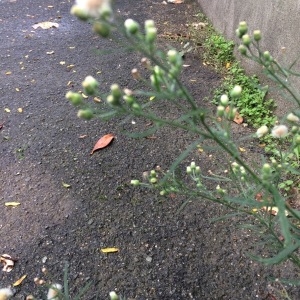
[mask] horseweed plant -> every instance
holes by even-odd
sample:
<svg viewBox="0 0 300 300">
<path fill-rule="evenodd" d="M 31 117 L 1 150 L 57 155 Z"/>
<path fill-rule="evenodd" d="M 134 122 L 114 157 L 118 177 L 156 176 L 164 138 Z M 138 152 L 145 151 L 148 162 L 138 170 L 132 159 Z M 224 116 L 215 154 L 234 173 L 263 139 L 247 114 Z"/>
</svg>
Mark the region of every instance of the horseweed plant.
<svg viewBox="0 0 300 300">
<path fill-rule="evenodd" d="M 285 199 L 278 188 L 281 178 L 288 172 L 299 174 L 296 167 L 290 163 L 289 157 L 300 145 L 299 113 L 290 114 L 285 120 L 293 129 L 284 124 L 278 124 L 272 129 L 263 124 L 250 138 L 258 138 L 271 135 L 283 144 L 285 151 L 278 150 L 278 155 L 270 161 L 264 160 L 259 167 L 253 168 L 242 156 L 236 143 L 231 137 L 231 125 L 236 113 L 234 105 L 243 92 L 241 86 L 236 86 L 227 94 L 221 96 L 215 113 L 210 113 L 200 106 L 179 79 L 182 67 L 182 56 L 175 50 L 161 51 L 156 48 L 157 28 L 152 20 L 146 20 L 143 29 L 135 20 L 127 19 L 124 24 L 118 22 L 114 17 L 108 1 L 98 1 L 99 5 L 94 7 L 75 5 L 71 12 L 80 18 L 93 24 L 94 31 L 103 37 L 115 38 L 115 33 L 122 34 L 130 49 L 134 49 L 143 56 L 141 64 L 149 75 L 142 76 L 140 70 L 136 68 L 132 70 L 132 77 L 145 85 L 145 90 L 133 90 L 113 84 L 108 95 L 106 108 L 96 109 L 78 93 L 69 91 L 66 96 L 73 104 L 79 107 L 78 116 L 84 119 L 98 118 L 104 120 L 121 115 L 147 118 L 153 125 L 149 130 L 139 133 L 139 136 L 146 136 L 164 126 L 181 129 L 198 137 L 175 161 L 165 173 L 161 169 L 150 170 L 144 180 L 131 180 L 132 185 L 157 189 L 162 196 L 172 193 L 182 194 L 190 199 L 204 199 L 223 204 L 238 214 L 251 216 L 255 221 L 261 234 L 268 236 L 268 244 L 272 250 L 268 258 L 254 256 L 258 260 L 267 264 L 276 264 L 288 259 L 300 267 L 300 260 L 296 252 L 300 245 L 300 212 L 291 205 L 289 199 Z M 239 48 L 242 54 L 254 59 L 266 68 L 270 76 L 278 80 L 295 98 L 299 105 L 300 101 L 291 90 L 285 80 L 287 74 L 267 51 L 262 53 L 258 46 L 261 35 L 258 31 L 254 32 L 253 40 L 247 33 L 247 25 L 243 21 L 238 28 L 238 34 L 243 43 Z M 202 170 L 201 165 L 193 161 L 186 168 L 186 175 L 180 176 L 175 172 L 181 164 L 199 145 L 213 147 L 218 150 L 223 162 L 223 169 L 221 173 Z M 156 101 L 166 101 L 182 111 L 182 115 L 174 119 L 157 114 L 154 109 Z M 98 92 L 99 82 L 89 75 L 83 82 L 84 94 L 105 97 Z M 290 147 L 285 147 L 285 138 L 293 136 Z M 252 55 L 251 47 L 254 43 L 258 52 L 257 56 Z M 155 101 L 145 101 L 145 96 L 149 97 Z"/>
</svg>

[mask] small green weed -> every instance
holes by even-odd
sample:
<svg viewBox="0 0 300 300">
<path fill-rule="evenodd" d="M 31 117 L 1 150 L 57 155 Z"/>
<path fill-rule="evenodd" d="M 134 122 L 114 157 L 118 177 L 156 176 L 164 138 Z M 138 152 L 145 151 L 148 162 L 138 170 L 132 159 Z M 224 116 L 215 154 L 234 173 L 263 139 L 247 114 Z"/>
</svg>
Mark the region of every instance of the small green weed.
<svg viewBox="0 0 300 300">
<path fill-rule="evenodd" d="M 235 85 L 239 85 L 243 87 L 242 96 L 233 103 L 238 109 L 240 114 L 245 118 L 247 123 L 253 127 L 257 128 L 263 125 L 272 126 L 276 120 L 276 116 L 272 113 L 275 106 L 273 99 L 266 99 L 268 87 L 261 87 L 258 78 L 255 76 L 248 76 L 240 65 L 236 60 L 234 56 L 234 47 L 235 45 L 233 41 L 229 41 L 215 30 L 209 22 L 206 17 L 201 14 L 197 14 L 197 16 L 201 22 L 204 22 L 208 25 L 202 29 L 200 34 L 193 30 L 190 33 L 194 44 L 202 46 L 202 57 L 205 63 L 211 65 L 224 76 L 224 80 L 222 84 L 215 92 L 213 100 L 213 103 L 218 104 L 221 95 L 230 93 L 229 92 Z"/>
<path fill-rule="evenodd" d="M 261 87 L 258 79 L 255 75 L 251 76 L 246 75 L 244 70 L 240 67 L 238 62 L 234 62 L 231 67 L 228 68 L 226 76 L 223 82 L 221 87 L 215 91 L 213 102 L 218 103 L 221 95 L 228 92 L 236 85 L 243 86 L 242 96 L 234 103 L 238 109 L 240 114 L 247 120 L 245 121 L 255 128 L 265 125 L 270 126 L 275 124 L 276 118 L 273 112 L 275 105 L 274 101 L 271 99 L 266 99 L 267 91 L 268 87 Z"/>
<path fill-rule="evenodd" d="M 218 34 L 212 31 L 211 35 L 206 38 L 203 44 L 203 46 L 205 50 L 203 54 L 203 58 L 205 62 L 210 62 L 208 63 L 214 65 L 216 69 L 221 70 L 228 64 L 229 64 L 234 61 L 233 48 L 234 50 L 234 43 L 231 41 L 227 41 L 223 36 Z"/>
</svg>

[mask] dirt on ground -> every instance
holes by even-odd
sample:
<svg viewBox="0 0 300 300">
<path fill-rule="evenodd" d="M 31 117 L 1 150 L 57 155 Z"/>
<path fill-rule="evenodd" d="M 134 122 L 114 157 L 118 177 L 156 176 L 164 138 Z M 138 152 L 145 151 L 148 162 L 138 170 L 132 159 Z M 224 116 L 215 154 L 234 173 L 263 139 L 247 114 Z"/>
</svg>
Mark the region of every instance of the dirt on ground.
<svg viewBox="0 0 300 300">
<path fill-rule="evenodd" d="M 195 199 L 183 210 L 178 213 L 179 206 L 186 200 L 179 197 L 161 198 L 156 191 L 134 188 L 129 184 L 131 179 L 142 177 L 143 172 L 158 166 L 166 170 L 172 162 L 188 145 L 192 138 L 184 133 L 167 129 L 156 132 L 154 138 L 136 140 L 121 133 L 121 129 L 138 130 L 144 126 L 143 121 L 130 119 L 105 122 L 94 120 L 87 122 L 77 118 L 77 111 L 64 97 L 68 90 L 78 91 L 85 76 L 92 75 L 99 80 L 102 91 L 107 92 L 111 84 L 117 82 L 123 87 L 135 87 L 130 74 L 132 68 L 138 65 L 140 58 L 117 47 L 109 40 L 102 40 L 92 32 L 90 25 L 79 21 L 69 13 L 73 1 L 4 0 L 0 2 L 0 77 L 0 141 L 0 200 L 1 210 L 0 231 L 1 241 L 0 254 L 8 254 L 17 260 L 11 273 L 0 271 L 1 288 L 8 286 L 24 275 L 28 275 L 22 284 L 16 287 L 13 299 L 24 299 L 31 293 L 39 299 L 45 299 L 47 289 L 33 283 L 36 277 L 52 282 L 63 283 L 64 269 L 67 263 L 71 300 L 88 281 L 91 285 L 81 299 L 107 299 L 110 291 L 114 290 L 128 299 L 273 299 L 269 287 L 269 277 L 285 276 L 291 272 L 289 266 L 265 267 L 248 258 L 247 254 L 255 249 L 255 238 L 249 232 L 238 229 L 234 220 L 211 223 L 210 219 L 223 215 L 225 211 L 223 207 Z M 158 26 L 161 43 L 182 49 L 187 30 L 187 23 L 197 21 L 196 14 L 200 11 L 196 1 L 186 1 L 182 4 L 173 4 L 162 1 L 117 0 L 115 4 L 117 14 L 121 19 L 132 18 L 142 22 L 146 19 L 154 19 Z M 185 56 L 185 63 L 191 66 L 183 70 L 184 80 L 199 103 L 207 106 L 213 90 L 220 83 L 221 77 L 212 69 L 204 66 L 197 53 L 192 51 Z M 191 157 L 207 169 L 222 165 L 222 158 L 198 152 Z M 116 137 L 110 146 L 90 156 L 91 149 L 98 139 L 109 132 Z M 33 29 L 33 25 L 46 21 L 57 23 L 58 27 Z M 119 253 L 104 254 L 99 249 L 117 246 Z M 300 297 L 299 291 L 289 288 L 295 300 Z M 20 206 L 6 207 L 5 202 L 19 202 Z M 247 130 L 239 126 L 236 134 L 244 135 Z M 47 268 L 47 277 L 41 270 Z"/>
</svg>

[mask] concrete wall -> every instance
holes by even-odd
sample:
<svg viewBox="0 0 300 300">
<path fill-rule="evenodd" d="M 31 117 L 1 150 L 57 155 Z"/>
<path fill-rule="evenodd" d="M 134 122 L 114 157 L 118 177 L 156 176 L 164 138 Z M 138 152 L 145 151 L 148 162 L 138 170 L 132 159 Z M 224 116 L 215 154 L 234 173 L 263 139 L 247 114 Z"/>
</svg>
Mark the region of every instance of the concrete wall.
<svg viewBox="0 0 300 300">
<path fill-rule="evenodd" d="M 216 29 L 230 39 L 239 42 L 235 35 L 235 31 L 240 21 L 246 21 L 251 32 L 256 29 L 260 29 L 263 35 L 262 46 L 262 50 L 268 50 L 279 62 L 283 62 L 287 65 L 292 62 L 300 56 L 300 0 L 198 0 L 202 10 L 211 21 Z M 251 73 L 261 74 L 261 68 L 243 58 L 242 61 L 247 70 Z M 297 77 L 294 81 L 300 92 L 300 81 Z M 300 70 L 300 67 L 295 69 Z"/>
</svg>

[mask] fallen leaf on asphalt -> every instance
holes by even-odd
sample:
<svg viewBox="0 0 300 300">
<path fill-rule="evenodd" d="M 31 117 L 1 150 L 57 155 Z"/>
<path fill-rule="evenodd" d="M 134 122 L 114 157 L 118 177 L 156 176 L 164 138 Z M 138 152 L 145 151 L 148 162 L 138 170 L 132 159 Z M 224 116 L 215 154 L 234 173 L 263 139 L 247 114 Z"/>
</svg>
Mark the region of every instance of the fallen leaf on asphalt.
<svg viewBox="0 0 300 300">
<path fill-rule="evenodd" d="M 95 98 L 93 100 L 98 103 L 102 102 L 101 101 L 101 99 L 97 97 L 93 97 Z"/>
<path fill-rule="evenodd" d="M 119 251 L 119 249 L 117 248 L 114 247 L 110 248 L 102 248 L 101 251 L 103 253 L 114 253 Z"/>
<path fill-rule="evenodd" d="M 5 206 L 10 206 L 15 207 L 20 205 L 22 203 L 18 202 L 7 202 L 6 201 Z"/>
<path fill-rule="evenodd" d="M 5 108 L 4 111 L 8 113 L 12 112 L 11 111 L 9 108 Z"/>
<path fill-rule="evenodd" d="M 2 256 L 1 254 L 0 261 L 3 266 L 3 269 L 1 269 L 5 272 L 9 272 L 13 269 L 14 265 L 14 261 L 15 261 L 11 256 L 7 254 L 3 254 Z"/>
<path fill-rule="evenodd" d="M 23 109 L 21 108 L 19 108 L 17 109 L 19 113 L 22 113 L 23 111 Z"/>
<path fill-rule="evenodd" d="M 48 21 L 44 22 L 41 22 L 33 25 L 31 26 L 35 29 L 39 28 L 39 27 L 43 29 L 58 28 L 59 26 L 59 24 L 57 23 L 51 22 L 47 22 Z"/>
<path fill-rule="evenodd" d="M 11 71 L 8 71 L 4 74 L 9 75 L 13 74 L 12 73 Z"/>
<path fill-rule="evenodd" d="M 48 55 L 50 55 L 56 53 L 53 51 L 49 51 L 45 53 Z"/>
<path fill-rule="evenodd" d="M 82 139 L 87 137 L 87 135 L 80 135 L 79 138 Z"/>
<path fill-rule="evenodd" d="M 60 64 L 61 65 L 65 65 L 67 63 L 65 61 L 61 61 Z"/>
<path fill-rule="evenodd" d="M 72 187 L 70 186 L 72 185 L 62 182 L 63 187 L 68 188 Z"/>
<path fill-rule="evenodd" d="M 18 92 L 21 90 L 18 88 L 14 89 Z"/>
<path fill-rule="evenodd" d="M 96 151 L 103 148 L 107 147 L 111 142 L 114 138 L 114 135 L 110 134 L 106 134 L 108 135 L 105 135 L 99 139 L 97 143 L 95 145 L 92 151 L 91 150 L 91 155 Z"/>
<path fill-rule="evenodd" d="M 184 3 L 184 0 L 167 0 L 168 3 L 180 4 Z"/>
<path fill-rule="evenodd" d="M 22 277 L 17 280 L 17 281 L 12 284 L 12 286 L 15 286 L 13 287 L 18 286 L 19 286 L 27 276 L 28 275 L 23 275 Z"/>
</svg>

